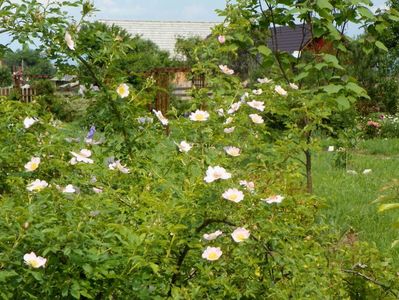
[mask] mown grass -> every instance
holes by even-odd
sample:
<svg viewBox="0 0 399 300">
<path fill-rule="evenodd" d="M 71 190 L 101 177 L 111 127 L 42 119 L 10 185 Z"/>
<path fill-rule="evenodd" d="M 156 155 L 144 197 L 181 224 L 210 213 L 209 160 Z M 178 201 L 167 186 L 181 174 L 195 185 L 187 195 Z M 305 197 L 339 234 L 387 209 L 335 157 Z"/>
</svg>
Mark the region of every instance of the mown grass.
<svg viewBox="0 0 399 300">
<path fill-rule="evenodd" d="M 357 171 L 357 175 L 347 174 L 345 169 L 335 167 L 334 160 L 335 153 L 329 152 L 321 152 L 316 155 L 314 161 L 314 186 L 315 194 L 324 197 L 327 205 L 321 210 L 327 221 L 340 231 L 342 235 L 352 229 L 356 232 L 359 239 L 373 243 L 381 250 L 394 258 L 395 263 L 399 265 L 399 248 L 391 248 L 391 244 L 395 239 L 399 239 L 399 231 L 392 226 L 399 216 L 399 210 L 394 210 L 383 213 L 377 213 L 378 205 L 371 202 L 381 195 L 381 188 L 399 176 L 399 139 L 376 139 L 361 142 L 355 150 L 351 152 L 348 169 Z M 372 169 L 371 173 L 366 175 L 362 174 L 363 169 Z"/>
</svg>

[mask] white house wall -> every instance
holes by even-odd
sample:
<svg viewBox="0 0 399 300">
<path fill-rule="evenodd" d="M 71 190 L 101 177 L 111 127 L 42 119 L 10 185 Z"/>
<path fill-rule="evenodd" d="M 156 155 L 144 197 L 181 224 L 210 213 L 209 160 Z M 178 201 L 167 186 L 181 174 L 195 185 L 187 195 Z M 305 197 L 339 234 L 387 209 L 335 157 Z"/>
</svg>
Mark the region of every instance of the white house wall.
<svg viewBox="0 0 399 300">
<path fill-rule="evenodd" d="M 198 36 L 205 39 L 211 32 L 212 27 L 213 27 L 219 23 L 213 22 L 196 22 L 174 21 L 140 21 L 118 20 L 99 20 L 102 22 L 109 25 L 114 24 L 123 28 L 133 36 L 138 35 L 153 42 L 158 45 L 160 49 L 168 51 L 173 56 L 175 56 L 175 45 L 177 37 L 191 37 Z"/>
</svg>

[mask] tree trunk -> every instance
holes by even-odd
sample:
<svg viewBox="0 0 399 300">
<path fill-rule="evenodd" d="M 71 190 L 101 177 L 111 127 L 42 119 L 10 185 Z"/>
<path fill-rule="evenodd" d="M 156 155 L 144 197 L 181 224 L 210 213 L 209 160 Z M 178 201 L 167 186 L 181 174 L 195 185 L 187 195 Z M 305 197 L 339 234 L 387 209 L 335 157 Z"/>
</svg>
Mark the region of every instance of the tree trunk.
<svg viewBox="0 0 399 300">
<path fill-rule="evenodd" d="M 312 170 L 312 165 L 311 156 L 311 152 L 309 149 L 305 151 L 306 161 L 306 170 L 307 188 L 307 192 L 309 193 L 313 193 L 313 189 Z"/>
</svg>

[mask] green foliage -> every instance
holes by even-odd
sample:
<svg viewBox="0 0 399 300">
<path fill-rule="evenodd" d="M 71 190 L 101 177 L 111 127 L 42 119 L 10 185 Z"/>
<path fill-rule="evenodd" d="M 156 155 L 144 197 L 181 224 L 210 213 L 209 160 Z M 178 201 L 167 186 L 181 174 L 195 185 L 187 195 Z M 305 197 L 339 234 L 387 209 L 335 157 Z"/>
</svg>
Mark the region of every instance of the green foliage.
<svg viewBox="0 0 399 300">
<path fill-rule="evenodd" d="M 12 85 L 12 76 L 11 72 L 9 68 L 5 66 L 0 66 L 0 87 L 7 87 Z"/>
<path fill-rule="evenodd" d="M 364 53 L 358 45 L 352 45 L 349 52 L 347 54 L 348 60 L 348 69 L 351 74 L 358 79 L 361 86 L 366 89 L 370 99 L 363 99 L 358 105 L 359 112 L 364 115 L 366 115 L 372 112 L 383 111 L 392 114 L 396 113 L 397 109 L 397 100 L 399 97 L 399 83 L 398 79 L 399 72 L 399 68 L 395 67 L 398 56 L 396 52 L 391 52 L 387 53 L 376 48 L 366 55 Z"/>
<path fill-rule="evenodd" d="M 36 80 L 33 84 L 32 86 L 35 90 L 36 91 L 36 95 L 40 95 L 52 96 L 55 94 L 56 90 L 56 88 L 55 83 L 50 80 Z"/>
<path fill-rule="evenodd" d="M 6 65 L 10 68 L 17 66 L 23 66 L 25 76 L 26 75 L 44 75 L 51 76 L 55 74 L 55 70 L 50 60 L 38 49 L 34 50 L 25 47 L 22 49 L 14 51 L 16 52 L 8 51 L 4 56 L 4 61 Z"/>
<path fill-rule="evenodd" d="M 392 290 L 396 281 L 385 278 L 391 272 L 387 266 L 383 273 L 375 266 L 380 258 L 365 247 L 346 248 L 328 233 L 328 227 L 316 222 L 319 200 L 300 192 L 296 165 L 277 164 L 279 155 L 272 145 L 265 147 L 264 138 L 257 138 L 264 128 L 238 126 L 238 122 L 249 122 L 237 115 L 234 122 L 237 128 L 233 135 L 247 137 L 241 157 L 227 157 L 221 146 L 231 142 L 231 137 L 218 133 L 223 127 L 222 118 L 213 113 L 207 124 L 192 122 L 183 118 L 173 122 L 174 132 L 170 138 L 156 132 L 157 124 L 147 124 L 138 141 L 141 148 L 137 150 L 134 160 L 123 159 L 130 169 L 129 175 L 108 169 L 104 163 L 111 154 L 118 156 L 118 135 L 102 145 L 84 145 L 82 141 L 71 144 L 65 141 L 65 137 L 78 137 L 76 128 L 68 128 L 61 124 L 48 125 L 49 115 L 39 115 L 39 122 L 26 129 L 22 128 L 23 115 L 38 116 L 37 106 L 5 101 L 1 107 L 6 141 L 12 141 L 21 146 L 16 151 L 11 144 L 2 150 L 3 188 L 0 215 L 0 276 L 3 286 L 1 293 L 4 298 L 41 298 L 45 297 L 80 298 L 164 298 L 170 295 L 176 298 L 244 298 L 256 299 L 260 294 L 274 299 L 303 298 L 348 297 L 350 293 L 360 293 L 359 277 L 351 278 L 342 269 L 352 270 L 353 260 L 369 265 L 363 272 L 369 275 L 374 272 Z M 254 179 L 256 192 L 246 191 L 243 202 L 236 203 L 221 199 L 222 192 L 241 178 Z M 207 165 L 221 164 L 233 173 L 233 179 L 205 184 L 203 178 Z M 83 147 L 90 147 L 94 164 L 69 165 L 70 151 L 77 151 Z M 23 255 L 32 251 L 48 259 L 45 268 L 35 269 L 23 264 Z M 207 245 L 221 246 L 224 254 L 218 261 L 210 262 L 200 257 Z M 231 240 L 230 234 L 238 226 L 244 226 L 251 231 L 251 238 L 239 244 Z M 180 140 L 183 134 L 189 136 L 195 147 L 188 153 L 178 152 L 172 140 Z M 39 192 L 26 192 L 26 184 L 37 178 L 48 181 L 52 185 Z M 281 205 L 270 205 L 259 200 L 278 191 L 287 196 Z M 22 165 L 34 155 L 43 159 L 35 172 L 25 172 Z M 225 233 L 215 241 L 202 241 L 202 235 L 219 229 Z M 377 297 L 383 293 L 379 287 L 366 284 L 365 295 L 372 291 Z M 79 190 L 76 194 L 65 194 L 61 189 L 71 183 Z M 94 186 L 104 191 L 99 194 L 92 192 Z M 244 116 L 249 108 L 241 108 Z"/>
<path fill-rule="evenodd" d="M 203 43 L 203 39 L 199 37 L 178 37 L 176 40 L 175 47 L 175 51 L 184 61 L 188 66 L 191 66 L 195 64 L 196 60 L 196 49 Z"/>
<path fill-rule="evenodd" d="M 321 128 L 332 130 L 326 124 L 332 114 L 350 107 L 357 98 L 367 98 L 367 93 L 348 76 L 339 57 L 328 53 L 310 53 L 314 60 L 307 61 L 295 60 L 289 54 L 267 51 L 263 39 L 249 33 L 264 26 L 292 24 L 296 18 L 307 21 L 310 8 L 321 18 L 312 18 L 315 36 L 322 36 L 339 48 L 345 47 L 337 30 L 330 23 L 360 22 L 372 27 L 379 18 L 370 14 L 362 1 L 337 1 L 337 10 L 332 14 L 330 1 L 308 1 L 291 11 L 294 1 L 274 1 L 268 13 L 254 1 L 242 1 L 228 5 L 224 13 L 227 22 L 215 29 L 215 34 L 226 34 L 227 42 L 221 45 L 214 38 L 209 45 L 202 44 L 194 51 L 195 73 L 207 75 L 208 87 L 194 91 L 191 106 L 185 115 L 178 115 L 174 109 L 167 114 L 169 125 L 150 122 L 147 110 L 154 80 L 150 77 L 138 90 L 127 84 L 130 74 L 119 65 L 128 60 L 131 45 L 127 36 L 117 28 L 101 31 L 83 29 L 92 26 L 84 20 L 93 9 L 89 2 L 65 2 L 64 5 L 81 5 L 83 17 L 79 24 L 61 16 L 61 10 L 52 11 L 57 17 L 49 18 L 42 6 L 35 1 L 12 5 L 2 14 L 36 11 L 40 18 L 30 25 L 31 35 L 19 27 L 6 29 L 17 39 L 41 38 L 50 56 L 63 71 L 73 74 L 87 87 L 97 85 L 98 91 L 90 90 L 85 94 L 91 101 L 88 113 L 80 124 L 95 125 L 98 131 L 88 140 L 83 129 L 57 122 L 37 105 L 6 101 L 0 106 L 1 141 L 0 266 L 1 296 L 6 299 L 79 298 L 100 299 L 161 299 L 169 297 L 180 299 L 257 299 L 261 297 L 276 299 L 337 299 L 370 295 L 379 299 L 387 292 L 398 296 L 397 284 L 389 265 L 379 266 L 380 257 L 371 246 L 342 244 L 317 215 L 321 200 L 306 192 L 303 184 L 302 165 L 306 165 L 308 180 L 307 191 L 311 190 L 310 157 L 319 145 L 313 133 Z M 232 57 L 239 63 L 241 49 L 250 53 L 249 58 L 263 57 L 258 63 L 270 68 L 274 82 L 242 82 L 226 65 Z M 47 259 L 45 268 L 35 268 L 23 263 L 24 255 L 33 251 Z M 225 200 L 222 194 L 230 188 L 240 188 L 245 198 L 241 201 Z M 218 259 L 202 257 L 207 246 L 219 247 L 223 253 Z M 237 243 L 231 235 L 236 228 L 246 228 L 251 235 Z M 50 185 L 33 193 L 27 186 L 35 179 L 45 180 Z M 219 172 L 209 181 L 210 167 L 222 166 L 232 174 L 223 178 Z M 23 167 L 33 156 L 42 159 L 37 169 L 30 171 Z M 220 229 L 224 233 L 215 240 L 205 239 L 203 235 Z M 227 146 L 240 146 L 240 156 L 231 156 L 226 153 Z M 364 261 L 371 267 L 359 275 L 355 264 Z M 186 152 L 175 146 L 184 140 L 191 144 L 192 149 Z M 23 126 L 23 119 L 28 116 L 38 118 L 32 126 Z M 270 196 L 283 195 L 282 203 L 268 203 Z M 204 119 L 196 119 L 193 110 L 206 110 Z M 241 186 L 240 180 L 254 181 L 254 188 Z M 376 273 L 383 284 L 369 279 Z M 73 184 L 74 192 L 69 194 L 64 188 Z M 244 74 L 248 65 L 236 66 Z M 321 79 L 312 84 L 315 75 Z"/>
<path fill-rule="evenodd" d="M 139 36 L 132 37 L 126 30 L 114 25 L 110 26 L 100 22 L 86 23 L 80 30 L 76 41 L 78 45 L 84 45 L 85 49 L 85 60 L 90 66 L 96 70 L 97 76 L 103 79 L 104 82 L 108 81 L 117 74 L 128 77 L 128 82 L 139 88 L 142 83 L 143 73 L 157 67 L 165 67 L 170 66 L 174 63 L 169 57 L 168 52 L 160 50 L 156 44 Z M 87 70 L 85 65 L 81 61 L 79 71 L 79 76 L 88 78 L 88 80 L 92 80 L 90 72 Z"/>
</svg>

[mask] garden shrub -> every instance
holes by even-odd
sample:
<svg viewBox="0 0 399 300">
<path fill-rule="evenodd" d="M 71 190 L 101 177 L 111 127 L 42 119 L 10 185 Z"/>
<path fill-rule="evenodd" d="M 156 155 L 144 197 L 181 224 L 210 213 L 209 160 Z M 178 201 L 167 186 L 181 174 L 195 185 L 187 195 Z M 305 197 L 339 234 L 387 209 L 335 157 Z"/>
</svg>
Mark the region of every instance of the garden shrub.
<svg viewBox="0 0 399 300">
<path fill-rule="evenodd" d="M 0 216 L 0 277 L 3 287 L 0 293 L 3 299 L 69 298 L 130 299 L 167 298 L 212 298 L 255 299 L 261 296 L 273 299 L 302 298 L 346 298 L 359 289 L 342 269 L 351 269 L 353 260 L 365 262 L 368 256 L 355 255 L 351 248 L 342 247 L 326 226 L 316 219 L 320 200 L 302 192 L 299 167 L 295 162 L 284 163 L 278 146 L 270 143 L 263 124 L 252 124 L 247 114 L 254 110 L 243 103 L 231 124 L 223 124 L 226 118 L 217 114 L 209 102 L 210 118 L 205 122 L 196 122 L 183 117 L 170 122 L 173 129 L 170 138 L 164 135 L 157 122 L 141 124 L 141 136 L 136 139 L 138 148 L 133 160 L 119 155 L 120 136 L 116 135 L 104 144 L 96 145 L 85 144 L 84 140 L 70 143 L 66 141 L 63 127 L 49 125 L 50 117 L 37 111 L 38 105 L 8 101 L 2 104 L 2 123 L 9 132 L 4 139 L 13 142 L 3 153 L 2 167 L 7 171 L 3 181 Z M 209 183 L 204 181 L 207 166 L 223 165 L 233 178 Z M 71 151 L 77 152 L 83 148 L 91 149 L 94 163 L 70 165 Z M 23 255 L 33 252 L 47 259 L 45 267 L 35 269 L 24 264 Z M 235 186 L 245 193 L 244 199 L 239 204 L 222 198 L 223 192 Z M 216 261 L 209 261 L 201 257 L 207 246 L 219 246 L 224 254 Z M 235 242 L 230 235 L 239 226 L 251 231 L 249 238 L 239 243 Z M 227 156 L 224 147 L 240 139 L 242 154 L 236 157 Z M 38 192 L 30 192 L 25 188 L 35 179 L 45 180 L 51 185 Z M 108 164 L 112 156 L 128 166 L 129 174 L 109 169 Z M 37 170 L 28 173 L 22 169 L 32 155 L 42 159 Z M 179 143 L 184 136 L 194 146 L 189 152 L 181 152 L 174 142 Z M 281 203 L 269 204 L 262 199 L 278 193 L 286 196 Z M 25 116 L 38 116 L 39 121 L 28 128 L 23 128 L 22 121 Z M 206 241 L 202 235 L 217 230 L 223 231 L 223 235 L 212 241 Z M 239 187 L 239 179 L 255 182 L 255 188 Z M 70 183 L 76 188 L 76 193 L 66 193 L 62 191 Z M 222 131 L 227 126 L 236 126 L 235 131 L 229 135 Z M 384 292 L 376 287 L 373 291 L 378 296 Z M 21 145 L 16 154 L 12 145 Z M 101 189 L 103 193 L 96 193 L 93 188 Z"/>
</svg>

